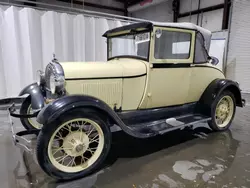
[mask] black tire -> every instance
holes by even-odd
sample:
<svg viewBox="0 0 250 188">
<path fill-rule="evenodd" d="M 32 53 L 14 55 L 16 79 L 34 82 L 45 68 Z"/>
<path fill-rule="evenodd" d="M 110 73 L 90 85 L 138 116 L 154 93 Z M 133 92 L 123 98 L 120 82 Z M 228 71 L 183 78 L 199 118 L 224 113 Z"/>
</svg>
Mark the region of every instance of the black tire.
<svg viewBox="0 0 250 188">
<path fill-rule="evenodd" d="M 222 131 L 227 130 L 230 126 L 234 118 L 236 109 L 236 103 L 234 95 L 229 91 L 225 91 L 221 93 L 214 101 L 211 106 L 211 114 L 212 120 L 208 122 L 209 125 L 212 130 L 217 131 Z M 215 119 L 216 107 L 218 103 L 224 96 L 230 96 L 232 98 L 233 104 L 233 114 L 230 120 L 226 126 L 222 127 L 218 126 Z"/>
<path fill-rule="evenodd" d="M 61 180 L 68 180 L 77 179 L 86 176 L 95 172 L 101 167 L 105 160 L 109 152 L 111 146 L 112 138 L 110 127 L 100 117 L 96 111 L 91 110 L 75 109 L 60 116 L 60 117 L 49 124 L 43 126 L 38 136 L 37 143 L 37 159 L 39 164 L 44 171 L 50 176 L 56 179 Z M 48 153 L 48 149 L 49 141 L 51 137 L 58 127 L 64 123 L 75 118 L 87 118 L 91 120 L 96 122 L 101 128 L 103 132 L 104 138 L 104 146 L 99 157 L 97 159 L 92 165 L 80 172 L 75 172 L 71 173 L 62 171 L 55 167 L 50 160 Z"/>
<path fill-rule="evenodd" d="M 27 114 L 28 108 L 30 107 L 31 103 L 31 98 L 30 96 L 26 98 L 23 102 L 20 109 L 20 114 Z M 30 118 L 20 118 L 20 120 L 22 124 L 26 130 L 34 129 L 38 129 L 32 125 L 28 120 Z"/>
</svg>

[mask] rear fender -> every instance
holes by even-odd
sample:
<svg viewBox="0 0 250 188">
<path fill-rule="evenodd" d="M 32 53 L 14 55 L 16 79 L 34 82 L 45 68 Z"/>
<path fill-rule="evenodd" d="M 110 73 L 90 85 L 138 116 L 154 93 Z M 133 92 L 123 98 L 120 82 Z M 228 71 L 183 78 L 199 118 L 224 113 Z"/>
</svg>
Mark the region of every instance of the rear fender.
<svg viewBox="0 0 250 188">
<path fill-rule="evenodd" d="M 102 114 L 102 115 L 107 117 L 112 123 L 118 125 L 123 131 L 132 136 L 140 138 L 144 138 L 143 137 L 142 135 L 138 135 L 134 132 L 127 126 L 124 123 L 119 117 L 114 110 L 111 109 L 106 103 L 101 100 L 91 96 L 81 95 L 71 95 L 69 96 L 65 96 L 54 101 L 48 105 L 40 111 L 37 117 L 37 121 L 45 126 L 49 124 L 54 121 L 62 115 L 73 109 L 80 108 L 90 108 L 96 110 Z"/>
<path fill-rule="evenodd" d="M 238 83 L 231 80 L 223 79 L 215 79 L 215 80 L 211 82 L 203 93 L 199 101 L 199 112 L 200 110 L 203 114 L 210 115 L 211 113 L 211 106 L 213 102 L 223 91 L 227 90 L 233 93 L 234 96 L 236 101 L 236 105 L 240 107 L 242 107 L 244 106 L 242 102 L 241 91 L 239 87 Z"/>
<path fill-rule="evenodd" d="M 32 109 L 37 110 L 38 110 L 44 107 L 44 101 L 45 103 L 44 97 L 44 93 L 43 93 L 41 88 L 37 83 L 33 83 L 29 85 L 24 88 L 19 94 L 19 96 L 26 95 L 24 94 L 29 94 L 31 98 L 31 103 Z"/>
</svg>

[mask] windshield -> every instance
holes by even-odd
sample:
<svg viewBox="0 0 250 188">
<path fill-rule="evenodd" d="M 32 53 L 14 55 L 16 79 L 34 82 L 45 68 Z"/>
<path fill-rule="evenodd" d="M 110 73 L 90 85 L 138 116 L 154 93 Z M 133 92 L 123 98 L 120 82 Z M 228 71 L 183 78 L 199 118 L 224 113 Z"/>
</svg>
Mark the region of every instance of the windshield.
<svg viewBox="0 0 250 188">
<path fill-rule="evenodd" d="M 109 38 L 108 49 L 108 59 L 121 56 L 133 56 L 137 58 L 148 59 L 149 47 L 150 32 L 147 32 L 143 33 L 131 34 Z"/>
</svg>

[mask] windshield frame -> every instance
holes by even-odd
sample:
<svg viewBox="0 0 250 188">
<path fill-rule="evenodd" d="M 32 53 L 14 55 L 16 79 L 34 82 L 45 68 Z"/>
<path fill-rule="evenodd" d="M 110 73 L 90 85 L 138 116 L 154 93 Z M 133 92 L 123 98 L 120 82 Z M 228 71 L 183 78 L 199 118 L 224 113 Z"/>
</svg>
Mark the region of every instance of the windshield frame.
<svg viewBox="0 0 250 188">
<path fill-rule="evenodd" d="M 150 57 L 150 53 L 152 38 L 152 30 L 147 30 L 137 31 L 133 30 L 132 32 L 132 30 L 129 32 L 124 34 L 120 34 L 114 35 L 107 37 L 107 59 L 108 61 L 116 58 L 131 58 L 143 60 L 149 62 Z M 109 56 L 109 47 L 110 41 L 112 38 L 116 38 L 116 37 L 132 35 L 140 34 L 143 33 L 149 33 L 149 39 L 148 48 L 148 52 L 147 57 L 144 58 L 144 57 L 132 55 L 121 55 L 110 57 Z"/>
</svg>

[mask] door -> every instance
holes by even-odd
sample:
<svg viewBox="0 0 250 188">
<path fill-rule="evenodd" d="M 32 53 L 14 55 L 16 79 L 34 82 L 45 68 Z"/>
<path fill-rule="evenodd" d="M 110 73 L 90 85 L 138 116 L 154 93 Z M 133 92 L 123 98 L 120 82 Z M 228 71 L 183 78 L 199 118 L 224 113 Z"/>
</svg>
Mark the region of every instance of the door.
<svg viewBox="0 0 250 188">
<path fill-rule="evenodd" d="M 152 37 L 150 56 L 150 67 L 148 77 L 148 85 L 146 89 L 147 99 L 143 106 L 147 108 L 153 108 L 169 106 L 177 105 L 186 103 L 189 87 L 190 78 L 191 72 L 190 66 L 193 61 L 194 47 L 194 36 L 195 32 L 193 30 L 189 30 L 172 28 L 156 27 L 153 32 L 151 37 Z"/>
</svg>

